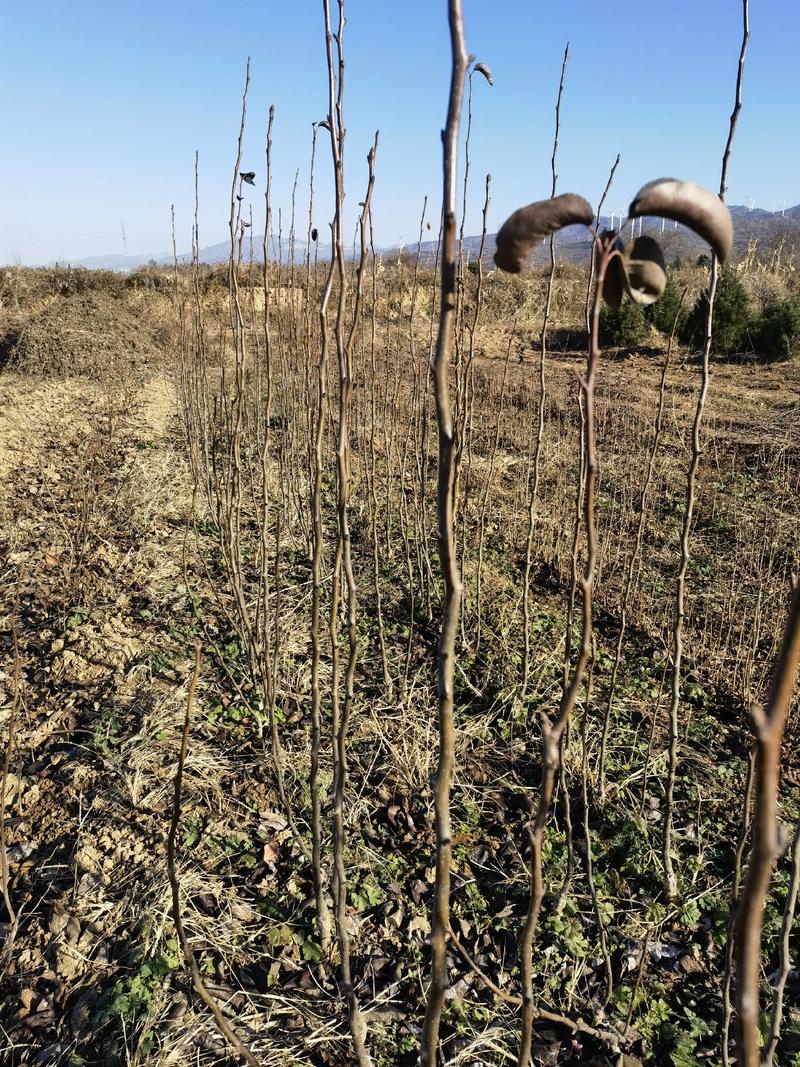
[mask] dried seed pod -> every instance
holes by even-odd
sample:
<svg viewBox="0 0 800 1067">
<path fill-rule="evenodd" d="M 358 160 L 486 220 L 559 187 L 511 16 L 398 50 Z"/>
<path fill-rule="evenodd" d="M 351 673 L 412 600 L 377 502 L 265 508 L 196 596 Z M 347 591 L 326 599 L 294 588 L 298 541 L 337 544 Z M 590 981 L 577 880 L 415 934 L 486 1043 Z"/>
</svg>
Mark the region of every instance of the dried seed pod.
<svg viewBox="0 0 800 1067">
<path fill-rule="evenodd" d="M 604 278 L 602 294 L 604 302 L 616 311 L 620 308 L 626 288 L 625 283 L 625 273 L 621 256 L 615 256 L 609 261 Z"/>
<path fill-rule="evenodd" d="M 542 239 L 567 226 L 576 224 L 591 225 L 594 218 L 593 209 L 584 198 L 576 194 L 563 194 L 554 198 L 533 203 L 517 210 L 505 221 L 496 237 L 495 263 L 501 269 L 511 273 L 519 273 L 526 259 Z"/>
<path fill-rule="evenodd" d="M 629 217 L 653 216 L 671 219 L 687 226 L 709 243 L 722 263 L 730 256 L 733 242 L 733 228 L 730 212 L 719 197 L 695 183 L 668 178 L 662 178 L 651 182 L 642 187 L 632 201 L 629 210 Z"/>
<path fill-rule="evenodd" d="M 607 265 L 603 283 L 603 300 L 614 309 L 620 309 L 626 287 L 625 271 L 622 262 L 622 255 L 612 257 Z M 606 230 L 601 233 L 595 254 L 595 269 L 598 270 L 602 256 L 600 244 L 606 242 L 614 235 L 614 231 Z M 621 238 L 617 238 L 614 244 L 615 249 L 623 255 L 625 247 Z"/>
<path fill-rule="evenodd" d="M 644 235 L 637 238 L 626 252 L 622 262 L 624 267 L 626 288 L 629 295 L 636 303 L 644 305 L 651 304 L 658 300 L 665 290 L 667 282 L 666 265 L 662 249 L 656 240 L 649 236 Z"/>
<path fill-rule="evenodd" d="M 493 75 L 491 69 L 486 65 L 482 63 L 477 63 L 474 68 L 474 71 L 480 72 L 486 79 L 490 86 L 493 86 Z"/>
<path fill-rule="evenodd" d="M 666 265 L 661 247 L 651 236 L 643 235 L 635 240 L 631 246 L 624 249 L 621 241 L 616 244 L 621 255 L 612 257 L 607 266 L 603 286 L 603 299 L 611 308 L 620 309 L 625 291 L 635 303 L 644 305 L 654 303 L 663 293 L 667 283 Z"/>
</svg>

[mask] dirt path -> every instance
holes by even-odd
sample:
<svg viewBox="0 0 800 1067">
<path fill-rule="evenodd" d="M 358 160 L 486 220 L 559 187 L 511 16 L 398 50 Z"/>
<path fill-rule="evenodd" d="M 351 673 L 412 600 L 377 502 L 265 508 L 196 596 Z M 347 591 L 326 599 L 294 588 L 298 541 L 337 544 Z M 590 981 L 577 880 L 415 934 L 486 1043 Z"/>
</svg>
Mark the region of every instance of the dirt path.
<svg viewBox="0 0 800 1067">
<path fill-rule="evenodd" d="M 22 464 L 35 464 L 45 445 L 46 438 L 54 425 L 61 427 L 76 425 L 87 428 L 87 401 L 96 396 L 97 388 L 86 382 L 73 379 L 63 381 L 33 380 L 21 374 L 5 372 L 0 377 L 0 481 L 7 479 Z"/>
<path fill-rule="evenodd" d="M 91 416 L 104 395 L 101 386 L 83 379 L 33 379 L 23 374 L 4 372 L 0 377 L 0 479 L 6 479 L 20 465 L 35 462 L 55 429 L 62 433 L 73 427 L 88 431 Z M 158 375 L 150 379 L 143 386 L 137 398 L 133 417 L 134 425 L 155 438 L 164 439 L 171 421 L 177 413 L 177 396 L 174 382 Z"/>
<path fill-rule="evenodd" d="M 10 620 L 18 620 L 22 704 L 6 809 L 12 901 L 20 917 L 11 952 L 0 958 L 0 1061 L 45 1067 L 216 1064 L 223 1058 L 217 1033 L 191 990 L 174 937 L 164 857 L 174 775 L 197 623 L 186 590 L 182 551 L 192 494 L 176 410 L 176 389 L 166 377 L 154 377 L 129 398 L 80 382 L 31 382 L 3 375 L 0 446 L 8 456 L 0 483 L 0 735 L 9 723 L 15 667 Z M 207 946 L 217 962 L 211 980 L 235 1006 L 239 1021 L 292 1046 L 284 1058 L 278 1051 L 269 1062 L 284 1065 L 307 1062 L 295 1054 L 305 1034 L 324 1028 L 312 1001 L 308 1010 L 280 997 L 267 1006 L 268 982 L 311 966 L 285 922 L 265 926 L 264 901 L 288 895 L 292 913 L 308 899 L 308 886 L 276 870 L 275 854 L 293 871 L 299 861 L 267 776 L 265 753 L 252 726 L 241 727 L 229 695 L 216 687 L 213 659 L 206 654 L 185 772 L 180 872 L 187 928 L 195 946 Z M 259 872 L 244 889 L 233 859 L 246 847 L 247 873 Z M 0 904 L 0 934 L 6 917 Z"/>
<path fill-rule="evenodd" d="M 125 981 L 132 950 L 132 924 L 140 921 L 144 899 L 161 915 L 166 904 L 163 869 L 153 870 L 152 856 L 163 847 L 163 784 L 173 746 L 153 742 L 152 715 L 168 733 L 179 713 L 186 672 L 183 651 L 163 622 L 177 589 L 186 474 L 175 438 L 176 395 L 173 383 L 159 376 L 146 382 L 126 411 L 115 394 L 84 381 L 28 381 L 17 375 L 2 375 L 0 390 L 0 721 L 5 726 L 11 711 L 14 661 L 10 631 L 11 614 L 18 619 L 23 700 L 7 804 L 11 894 L 20 917 L 13 955 L 1 961 L 4 990 L 0 1012 L 0 1059 L 14 1047 L 18 1062 L 63 1062 L 91 1033 Z"/>
<path fill-rule="evenodd" d="M 170 431 L 171 425 L 178 413 L 176 388 L 173 380 L 162 377 L 153 377 L 143 387 L 140 400 L 140 412 L 137 422 L 144 430 L 149 432 L 163 445 L 171 439 Z"/>
</svg>

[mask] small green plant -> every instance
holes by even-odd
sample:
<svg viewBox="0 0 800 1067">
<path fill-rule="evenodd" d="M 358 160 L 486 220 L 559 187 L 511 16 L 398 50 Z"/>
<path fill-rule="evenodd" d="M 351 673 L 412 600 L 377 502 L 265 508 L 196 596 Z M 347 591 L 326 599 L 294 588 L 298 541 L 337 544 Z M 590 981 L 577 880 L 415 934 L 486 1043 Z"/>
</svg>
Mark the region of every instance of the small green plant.
<svg viewBox="0 0 800 1067">
<path fill-rule="evenodd" d="M 610 346 L 626 348 L 634 348 L 644 343 L 648 333 L 648 321 L 642 306 L 634 302 L 623 302 L 618 309 L 606 306 L 601 309 L 600 322 L 601 340 Z"/>
<path fill-rule="evenodd" d="M 581 918 L 576 912 L 572 902 L 568 900 L 561 914 L 551 914 L 546 920 L 544 925 L 554 936 L 555 941 L 562 954 L 566 954 L 575 959 L 585 959 L 589 953 L 590 945 L 584 933 Z"/>
<path fill-rule="evenodd" d="M 634 1001 L 636 1012 L 635 1018 L 637 1030 L 642 1036 L 645 1049 L 650 1050 L 664 1027 L 669 1025 L 668 1021 L 671 1015 L 669 1004 L 661 995 L 655 995 L 648 998 L 640 990 Z M 627 1010 L 630 1002 L 631 989 L 623 986 L 615 997 L 615 1002 L 619 1008 Z"/>
<path fill-rule="evenodd" d="M 182 958 L 177 942 L 173 939 L 166 942 L 162 951 L 141 959 L 135 972 L 123 979 L 117 981 L 105 1004 L 101 1009 L 99 1020 L 101 1026 L 119 1019 L 128 1027 L 132 1026 L 149 1012 L 157 992 L 167 975 L 182 966 Z"/>
<path fill-rule="evenodd" d="M 355 885 L 352 891 L 352 899 L 359 912 L 364 912 L 371 908 L 376 906 L 383 902 L 385 898 L 385 891 L 377 883 L 372 875 L 370 873 L 360 881 L 357 887 Z"/>
<path fill-rule="evenodd" d="M 767 307 L 753 329 L 753 342 L 755 350 L 764 361 L 769 362 L 800 358 L 800 297 L 796 296 L 788 300 Z"/>
<path fill-rule="evenodd" d="M 677 318 L 677 332 L 679 336 L 683 331 L 688 312 L 682 305 L 682 295 L 671 275 L 667 279 L 666 288 L 658 301 L 644 307 L 644 318 L 661 333 L 668 337 L 671 333 Z"/>
<path fill-rule="evenodd" d="M 221 860 L 227 859 L 235 866 L 241 866 L 247 869 L 251 869 L 257 866 L 258 862 L 253 841 L 247 834 L 237 833 L 232 833 L 223 837 L 213 837 L 211 842 Z"/>
<path fill-rule="evenodd" d="M 713 342 L 715 352 L 727 355 L 741 354 L 750 347 L 749 333 L 751 324 L 751 315 L 746 292 L 738 276 L 733 270 L 728 269 L 721 272 L 715 295 L 713 313 Z M 701 293 L 686 319 L 680 336 L 684 342 L 695 347 L 702 347 L 708 311 L 708 291 Z"/>
<path fill-rule="evenodd" d="M 191 816 L 184 820 L 183 839 L 184 848 L 193 848 L 201 840 L 203 832 L 203 821 L 201 817 L 197 816 Z"/>
<path fill-rule="evenodd" d="M 714 1027 L 707 1021 L 694 1013 L 688 1008 L 684 1008 L 685 1019 L 681 1020 L 678 1024 L 666 1023 L 662 1029 L 664 1036 L 673 1041 L 671 1056 L 672 1067 L 699 1067 L 700 1061 L 697 1056 L 698 1046 L 703 1037 L 711 1035 L 714 1031 Z"/>
<path fill-rule="evenodd" d="M 71 611 L 66 620 L 66 628 L 72 630 L 76 629 L 84 623 L 90 614 L 90 609 L 82 606 L 77 606 Z"/>
<path fill-rule="evenodd" d="M 123 723 L 119 709 L 109 705 L 102 705 L 92 731 L 92 746 L 106 758 L 118 758 L 118 747 L 122 736 Z"/>
</svg>

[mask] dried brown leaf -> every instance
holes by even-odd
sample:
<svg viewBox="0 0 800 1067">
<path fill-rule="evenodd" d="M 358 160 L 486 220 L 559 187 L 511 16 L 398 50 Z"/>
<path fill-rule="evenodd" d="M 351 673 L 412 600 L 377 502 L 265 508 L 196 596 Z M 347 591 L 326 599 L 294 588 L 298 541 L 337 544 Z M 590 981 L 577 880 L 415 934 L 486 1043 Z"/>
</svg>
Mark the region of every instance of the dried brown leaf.
<svg viewBox="0 0 800 1067">
<path fill-rule="evenodd" d="M 622 263 L 622 254 L 624 254 L 624 242 L 618 238 L 614 247 L 621 253 L 610 259 L 607 265 L 603 283 L 603 299 L 611 308 L 618 309 L 621 305 L 626 287 L 625 269 Z M 612 231 L 606 230 L 601 235 L 601 239 L 607 239 L 612 235 Z M 599 270 L 599 263 L 601 256 L 598 248 L 595 259 L 596 266 Z"/>
<path fill-rule="evenodd" d="M 497 235 L 494 261 L 499 268 L 511 273 L 519 273 L 526 259 L 542 239 L 567 226 L 577 224 L 590 225 L 594 218 L 593 209 L 583 197 L 569 193 L 550 199 L 535 202 L 517 210 L 505 221 Z"/>
<path fill-rule="evenodd" d="M 708 242 L 723 263 L 731 253 L 733 241 L 733 227 L 730 212 L 718 196 L 694 182 L 667 178 L 661 178 L 648 183 L 639 190 L 629 208 L 629 216 L 633 218 L 647 216 L 666 218 L 676 221 L 688 227 Z"/>
<path fill-rule="evenodd" d="M 486 65 L 482 63 L 477 63 L 474 68 L 475 72 L 480 72 L 486 79 L 490 86 L 493 86 L 493 75 L 491 69 Z"/>
<path fill-rule="evenodd" d="M 603 284 L 603 299 L 612 308 L 619 309 L 626 292 L 634 302 L 644 305 L 655 302 L 663 294 L 667 282 L 666 265 L 660 245 L 651 237 L 644 235 L 635 240 L 631 246 L 623 250 L 608 263 Z"/>
<path fill-rule="evenodd" d="M 667 283 L 666 265 L 662 249 L 656 240 L 646 235 L 642 235 L 636 239 L 623 258 L 623 263 L 626 273 L 626 288 L 629 295 L 635 302 L 644 305 L 651 304 L 658 300 L 663 293 Z"/>
</svg>

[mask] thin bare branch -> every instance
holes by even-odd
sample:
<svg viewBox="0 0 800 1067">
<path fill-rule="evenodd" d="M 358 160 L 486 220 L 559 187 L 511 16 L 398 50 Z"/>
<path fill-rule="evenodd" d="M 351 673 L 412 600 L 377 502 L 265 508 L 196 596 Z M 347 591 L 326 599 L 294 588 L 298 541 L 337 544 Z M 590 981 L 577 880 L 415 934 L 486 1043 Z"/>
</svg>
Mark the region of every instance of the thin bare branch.
<svg viewBox="0 0 800 1067">
<path fill-rule="evenodd" d="M 189 970 L 194 988 L 199 998 L 209 1009 L 219 1030 L 233 1051 L 250 1067 L 259 1067 L 259 1062 L 253 1053 L 242 1041 L 225 1018 L 217 1002 L 205 986 L 196 958 L 190 944 L 183 924 L 180 894 L 180 885 L 176 865 L 176 840 L 181 818 L 181 800 L 183 776 L 189 743 L 189 734 L 195 697 L 201 669 L 201 644 L 198 638 L 195 643 L 193 671 L 188 692 L 178 760 L 174 781 L 174 797 L 170 824 L 167 841 L 167 869 L 172 898 L 172 915 L 177 937 Z"/>
<path fill-rule="evenodd" d="M 436 853 L 434 898 L 431 928 L 431 976 L 420 1048 L 420 1067 L 435 1067 L 439 1042 L 439 1027 L 448 982 L 446 948 L 449 914 L 452 838 L 450 808 L 450 786 L 454 769 L 454 675 L 455 645 L 460 614 L 462 583 L 456 551 L 453 490 L 455 479 L 454 438 L 449 379 L 455 316 L 457 259 L 456 184 L 458 141 L 465 82 L 469 61 L 465 43 L 461 0 L 447 0 L 451 48 L 451 76 L 447 120 L 443 135 L 443 176 L 441 290 L 440 317 L 433 373 L 439 445 L 437 518 L 440 559 L 445 592 L 438 656 L 439 748 L 435 787 Z"/>
<path fill-rule="evenodd" d="M 800 585 L 793 590 L 787 622 L 770 695 L 765 709 L 754 716 L 756 735 L 755 791 L 751 850 L 746 880 L 737 912 L 735 927 L 738 1027 L 737 1064 L 741 1067 L 760 1067 L 759 1021 L 760 1017 L 759 986 L 763 913 L 773 866 L 782 849 L 777 816 L 777 799 L 779 786 L 782 742 L 800 659 Z"/>
</svg>

